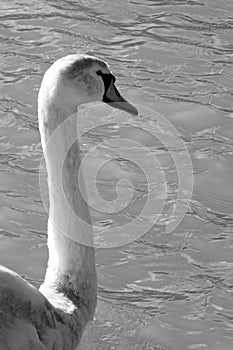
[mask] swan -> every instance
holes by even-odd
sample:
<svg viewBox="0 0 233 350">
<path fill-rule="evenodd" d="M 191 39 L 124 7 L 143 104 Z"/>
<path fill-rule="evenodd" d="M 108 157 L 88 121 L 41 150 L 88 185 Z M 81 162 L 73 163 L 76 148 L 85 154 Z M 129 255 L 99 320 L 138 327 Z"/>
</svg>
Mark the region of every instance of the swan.
<svg viewBox="0 0 233 350">
<path fill-rule="evenodd" d="M 88 207 L 81 194 L 77 179 L 77 174 L 80 169 L 81 159 L 78 141 L 73 144 L 64 160 L 62 172 L 62 182 L 66 197 L 72 210 L 82 219 L 79 227 L 75 219 L 68 211 L 59 190 L 59 175 L 58 166 L 62 152 L 66 150 L 69 143 L 69 138 L 75 136 L 77 141 L 78 130 L 77 119 L 68 117 L 77 112 L 79 105 L 94 101 L 102 101 L 116 108 L 121 109 L 133 115 L 137 114 L 136 108 L 124 99 L 120 94 L 115 85 L 115 78 L 107 64 L 102 60 L 88 55 L 72 54 L 59 59 L 45 72 L 41 85 L 38 97 L 38 116 L 42 147 L 44 155 L 48 177 L 49 199 L 50 204 L 47 234 L 49 256 L 44 281 L 38 290 L 16 273 L 4 267 L 0 267 L 0 350 L 71 350 L 76 348 L 80 341 L 81 336 L 85 326 L 89 320 L 93 319 L 97 301 L 97 284 L 94 247 L 91 243 L 92 237 L 91 231 L 86 233 L 91 225 Z M 47 147 L 50 139 L 55 133 L 55 129 L 57 135 L 48 151 Z M 66 120 L 70 121 L 58 132 L 59 127 Z M 85 243 L 88 236 L 89 244 Z"/>
</svg>

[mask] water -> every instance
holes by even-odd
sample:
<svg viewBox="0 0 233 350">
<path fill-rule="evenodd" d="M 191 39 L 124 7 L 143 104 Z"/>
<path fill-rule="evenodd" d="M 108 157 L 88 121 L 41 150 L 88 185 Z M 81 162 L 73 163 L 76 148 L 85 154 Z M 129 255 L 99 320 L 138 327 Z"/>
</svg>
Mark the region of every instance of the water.
<svg viewBox="0 0 233 350">
<path fill-rule="evenodd" d="M 1 228 L 0 263 L 14 270 L 37 286 L 42 282 L 47 260 L 46 235 L 46 213 L 41 200 L 38 179 L 41 150 L 37 121 L 37 94 L 43 73 L 55 59 L 73 52 L 86 52 L 105 59 L 117 77 L 117 85 L 126 98 L 153 111 L 155 115 L 149 116 L 142 107 L 140 117 L 125 124 L 116 123 L 116 117 L 123 115 L 98 105 L 91 120 L 93 107 L 89 110 L 88 131 L 82 137 L 83 157 L 96 146 L 95 152 L 87 160 L 88 174 L 93 173 L 100 162 L 104 163 L 97 175 L 97 194 L 91 186 L 92 178 L 85 177 L 91 189 L 88 194 L 91 203 L 97 243 L 105 244 L 113 229 L 122 228 L 121 244 L 126 238 L 124 228 L 131 221 L 150 223 L 149 232 L 134 241 L 129 237 L 129 244 L 111 249 L 97 249 L 96 254 L 99 285 L 99 303 L 95 322 L 88 329 L 80 349 L 161 349 L 184 350 L 190 349 L 231 350 L 233 345 L 233 259 L 232 255 L 233 197 L 233 138 L 232 99 L 233 48 L 232 44 L 233 10 L 232 0 L 199 0 L 89 1 L 10 1 L 1 0 L 1 73 L 1 136 L 0 188 L 1 192 Z M 194 187 L 190 206 L 182 222 L 169 234 L 166 229 L 179 189 L 177 168 L 173 157 L 181 155 L 183 146 L 189 151 L 194 173 Z M 140 214 L 149 192 L 146 177 L 148 171 L 155 176 L 150 188 L 156 199 L 141 218 Z M 184 193 L 189 196 L 192 184 L 189 174 L 189 163 L 182 163 Z M 95 210 L 100 204 L 101 198 L 105 199 L 105 214 Z M 154 214 L 160 213 L 161 201 L 164 206 L 158 222 L 153 226 Z M 148 153 L 161 163 L 152 166 Z M 105 125 L 94 128 L 96 118 Z M 110 236 L 110 244 L 117 244 L 114 235 Z M 179 134 L 168 129 L 172 124 Z M 170 142 L 168 148 L 164 145 L 165 139 Z M 122 155 L 123 139 L 126 153 Z M 182 209 L 173 219 L 182 215 Z M 180 203 L 187 204 L 183 196 Z M 133 162 L 135 154 L 138 163 Z M 163 196 L 166 189 L 165 205 Z M 124 209 L 118 213 L 119 206 Z"/>
</svg>

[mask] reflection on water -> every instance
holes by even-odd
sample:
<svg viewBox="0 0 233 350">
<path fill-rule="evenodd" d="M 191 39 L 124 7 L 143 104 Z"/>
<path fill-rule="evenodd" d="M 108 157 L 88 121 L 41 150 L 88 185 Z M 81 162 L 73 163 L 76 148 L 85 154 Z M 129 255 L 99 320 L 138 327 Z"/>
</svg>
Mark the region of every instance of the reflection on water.
<svg viewBox="0 0 233 350">
<path fill-rule="evenodd" d="M 114 112 L 102 107 L 94 113 L 105 126 L 89 129 L 82 137 L 82 151 L 84 156 L 95 146 L 95 152 L 87 163 L 87 174 L 91 174 L 100 162 L 104 162 L 97 175 L 97 192 L 89 191 L 89 199 L 93 207 L 92 215 L 97 235 L 105 234 L 115 227 L 123 227 L 140 215 L 150 190 L 155 193 L 157 199 L 147 211 L 143 218 L 152 224 L 163 200 L 164 180 L 166 180 L 166 200 L 161 214 L 155 225 L 151 225 L 149 232 L 131 244 L 113 249 L 100 249 L 96 250 L 99 282 L 99 304 L 95 322 L 88 329 L 80 349 L 185 349 L 231 350 L 233 341 L 232 257 L 233 197 L 233 154 L 232 84 L 233 63 L 232 28 L 233 5 L 231 0 L 221 0 L 121 1 L 79 1 L 63 0 L 10 2 L 3 0 L 0 7 L 1 63 L 1 102 L 0 131 L 1 153 L 0 163 L 1 219 L 0 263 L 11 268 L 37 285 L 42 281 L 47 258 L 46 241 L 46 216 L 39 193 L 38 170 L 41 154 L 36 115 L 36 97 L 43 72 L 56 58 L 75 52 L 87 52 L 106 59 L 116 75 L 119 88 L 130 101 L 156 111 L 154 119 L 144 115 L 127 124 L 116 123 Z M 185 218 L 169 235 L 165 229 L 177 195 L 178 177 L 171 151 L 154 135 L 154 131 L 172 137 L 156 116 L 158 112 L 175 126 L 190 155 L 194 174 L 194 186 L 191 204 Z M 149 150 L 160 166 L 152 167 L 140 147 L 130 148 L 156 175 L 149 189 L 144 171 L 134 162 L 127 159 L 112 142 L 119 139 L 138 143 Z M 98 209 L 100 194 L 111 210 L 106 213 Z M 178 155 L 181 150 L 173 145 L 172 154 Z M 112 210 L 123 206 L 123 211 Z M 85 179 L 91 185 L 91 177 Z"/>
</svg>

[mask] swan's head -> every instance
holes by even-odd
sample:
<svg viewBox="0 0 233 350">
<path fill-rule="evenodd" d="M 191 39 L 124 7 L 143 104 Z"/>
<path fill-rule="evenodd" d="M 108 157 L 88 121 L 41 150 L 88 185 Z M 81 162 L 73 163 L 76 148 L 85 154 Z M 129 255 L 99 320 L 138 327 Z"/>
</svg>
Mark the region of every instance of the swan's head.
<svg viewBox="0 0 233 350">
<path fill-rule="evenodd" d="M 95 57 L 77 54 L 64 57 L 55 62 L 46 72 L 42 83 L 39 95 L 39 105 L 45 103 L 46 100 L 59 108 L 63 108 L 74 112 L 80 104 L 96 101 L 103 101 L 111 106 L 125 111 L 133 115 L 138 115 L 137 109 L 122 97 L 115 85 L 115 77 L 111 72 L 108 65 L 103 61 Z"/>
</svg>

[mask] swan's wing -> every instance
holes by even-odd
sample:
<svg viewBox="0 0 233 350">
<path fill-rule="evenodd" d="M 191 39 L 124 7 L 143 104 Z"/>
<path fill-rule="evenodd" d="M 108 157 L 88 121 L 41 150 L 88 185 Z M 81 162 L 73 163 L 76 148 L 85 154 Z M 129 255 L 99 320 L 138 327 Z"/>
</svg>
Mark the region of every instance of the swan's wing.
<svg viewBox="0 0 233 350">
<path fill-rule="evenodd" d="M 58 309 L 54 308 L 40 292 L 17 274 L 5 268 L 0 266 L 0 350 L 31 350 L 70 349 L 73 340 L 70 336 L 72 326 L 65 317 Z"/>
<path fill-rule="evenodd" d="M 11 350 L 32 349 L 44 350 L 45 348 L 40 339 L 39 328 L 39 324 L 37 324 L 37 315 L 44 307 L 44 301 L 42 297 L 35 288 L 25 281 L 18 275 L 11 271 L 3 267 L 0 267 L 0 349 L 5 350 Z"/>
</svg>

